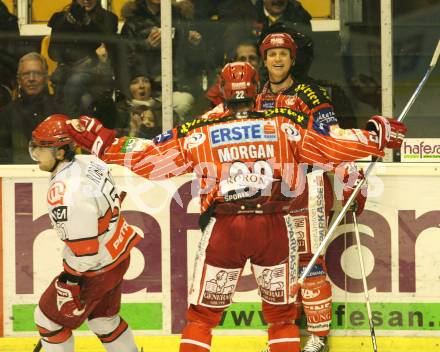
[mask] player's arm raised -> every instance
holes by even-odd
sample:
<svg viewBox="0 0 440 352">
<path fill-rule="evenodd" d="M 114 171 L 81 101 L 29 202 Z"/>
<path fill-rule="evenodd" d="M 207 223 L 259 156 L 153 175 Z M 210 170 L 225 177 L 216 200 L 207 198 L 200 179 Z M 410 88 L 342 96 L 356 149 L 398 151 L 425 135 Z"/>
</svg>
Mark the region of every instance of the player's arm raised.
<svg viewBox="0 0 440 352">
<path fill-rule="evenodd" d="M 180 139 L 178 138 L 176 129 L 171 130 L 156 137 L 152 140 L 130 137 L 115 138 L 115 132 L 106 128 L 96 119 L 85 116 L 83 116 L 76 120 L 72 120 L 70 124 L 69 133 L 81 147 L 89 151 L 108 163 L 118 164 L 126 167 L 141 176 L 151 179 L 162 179 L 187 173 L 192 171 L 192 163 L 187 156 L 182 147 Z"/>
<path fill-rule="evenodd" d="M 354 161 L 371 155 L 381 157 L 384 155 L 383 148 L 389 148 L 398 149 L 401 145 L 407 129 L 405 125 L 397 120 L 376 115 L 367 122 L 367 130 L 353 129 L 344 129 L 338 128 L 331 131 L 329 136 L 322 135 L 312 130 L 302 131 L 302 139 L 297 145 L 298 159 L 303 162 L 310 163 L 328 163 L 330 162 L 338 164 L 345 161 Z"/>
</svg>

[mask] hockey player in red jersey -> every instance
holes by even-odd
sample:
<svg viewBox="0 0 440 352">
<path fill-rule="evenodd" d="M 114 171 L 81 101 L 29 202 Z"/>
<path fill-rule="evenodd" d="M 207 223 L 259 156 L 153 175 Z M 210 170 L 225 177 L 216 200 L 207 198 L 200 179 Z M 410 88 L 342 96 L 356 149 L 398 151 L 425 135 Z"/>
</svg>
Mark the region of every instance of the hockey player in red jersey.
<svg viewBox="0 0 440 352">
<path fill-rule="evenodd" d="M 295 64 L 297 45 L 291 36 L 286 33 L 271 33 L 264 37 L 259 48 L 260 54 L 268 74 L 268 78 L 256 100 L 257 109 L 265 109 L 288 108 L 308 114 L 308 129 L 327 136 L 337 135 L 341 130 L 326 90 L 321 86 L 296 81 L 292 74 L 292 69 Z M 332 300 L 331 285 L 327 277 L 327 272 L 323 256 L 320 256 L 309 276 L 305 279 L 297 302 L 302 303 L 307 320 L 307 330 L 311 334 L 302 352 L 328 352 L 327 337 L 330 331 L 330 325 L 332 317 Z M 299 250 L 299 267 L 300 272 L 305 268 L 322 241 L 329 218 L 329 214 L 333 203 L 333 190 L 327 174 L 322 169 L 317 168 L 307 174 L 307 184 L 309 201 L 307 207 L 299 209 L 293 217 L 297 221 L 305 224 L 304 229 L 305 234 Z M 337 178 L 345 184 L 343 194 L 344 200 L 348 198 L 358 179 L 363 178 L 363 174 L 357 170 L 354 164 L 345 164 L 348 166 L 339 168 Z M 356 198 L 357 215 L 362 212 L 366 199 L 366 186 Z M 319 199 L 321 194 L 325 195 L 323 199 L 324 207 Z"/>
<path fill-rule="evenodd" d="M 65 245 L 62 256 L 64 271 L 55 278 L 43 294 L 35 311 L 35 322 L 40 333 L 43 347 L 46 352 L 74 352 L 74 341 L 71 331 L 87 321 L 89 327 L 101 341 L 107 352 L 137 352 L 132 332 L 126 323 L 119 315 L 122 279 L 129 266 L 131 248 L 142 238 L 125 221 L 120 212 L 121 197 L 116 188 L 106 163 L 91 155 L 75 155 L 73 141 L 66 130 L 67 117 L 63 115 L 51 115 L 38 125 L 32 133 L 32 139 L 30 143 L 30 154 L 41 170 L 50 172 L 51 176 L 47 195 L 48 211 L 51 222 L 58 235 Z"/>
<path fill-rule="evenodd" d="M 227 64 L 222 71 L 222 87 L 229 112 L 191 121 L 162 134 L 152 141 L 126 137 L 115 139 L 114 132 L 104 127 L 95 119 L 86 116 L 73 121 L 70 133 L 79 145 L 93 152 L 106 162 L 121 164 L 147 179 L 162 179 L 188 173 L 195 173 L 200 191 L 202 216 L 208 217 L 197 252 L 186 325 L 183 331 L 180 346 L 180 352 L 206 352 L 210 350 L 213 328 L 219 324 L 224 309 L 230 305 L 245 262 L 249 259 L 259 288 L 264 318 L 268 325 L 268 341 L 271 352 L 300 351 L 300 335 L 295 320 L 298 316 L 294 297 L 290 297 L 288 288 L 298 281 L 298 241 L 303 224 L 294 222 L 289 212 L 307 205 L 307 192 L 302 187 L 306 172 L 301 164 L 328 164 L 334 167 L 344 161 L 350 161 L 370 155 L 382 156 L 384 147 L 398 148 L 406 131 L 404 125 L 394 120 L 379 116 L 371 117 L 370 124 L 373 131 L 349 130 L 332 137 L 307 129 L 308 115 L 288 109 L 270 110 L 261 112 L 253 110 L 256 93 L 255 71 L 248 63 Z"/>
</svg>

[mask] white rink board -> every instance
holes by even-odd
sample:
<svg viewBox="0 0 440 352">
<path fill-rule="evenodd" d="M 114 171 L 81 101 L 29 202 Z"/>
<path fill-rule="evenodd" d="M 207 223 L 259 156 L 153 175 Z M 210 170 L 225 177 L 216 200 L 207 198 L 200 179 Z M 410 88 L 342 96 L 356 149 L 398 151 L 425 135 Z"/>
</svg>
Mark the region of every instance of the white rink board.
<svg viewBox="0 0 440 352">
<path fill-rule="evenodd" d="M 420 164 L 380 164 L 371 180 L 366 211 L 359 219 L 364 256 L 377 334 L 381 336 L 440 336 L 440 311 L 439 298 L 440 240 L 440 213 L 439 164 L 424 163 Z M 194 254 L 200 234 L 197 228 L 198 199 L 190 196 L 190 175 L 163 182 L 147 181 L 120 167 L 113 167 L 113 173 L 120 188 L 129 192 L 122 209 L 138 222 L 138 228 L 146 234 L 143 248 L 135 250 L 127 277 L 123 302 L 135 308 L 126 313 L 140 333 L 153 335 L 178 333 L 183 323 L 187 298 L 188 280 L 192 275 Z M 33 323 L 19 324 L 18 320 L 28 317 L 32 304 L 36 304 L 40 295 L 53 277 L 61 268 L 60 249 L 62 244 L 44 220 L 47 213 L 45 201 L 48 176 L 32 166 L 0 167 L 2 180 L 3 272 L 4 295 L 3 310 L 4 332 L 6 336 L 29 336 L 35 334 L 28 327 Z M 361 290 L 358 259 L 352 241 L 352 224 L 340 226 L 336 239 L 330 244 L 327 256 L 330 277 L 334 284 L 334 306 L 333 335 L 369 335 L 368 324 L 363 309 L 363 294 Z M 256 310 L 248 326 L 235 318 L 241 313 L 250 314 L 259 300 L 255 286 L 240 288 L 235 297 L 236 314 L 232 312 L 227 315 L 222 329 L 216 330 L 217 334 L 257 335 L 265 332 Z M 136 313 L 147 303 L 156 303 L 161 316 L 139 317 Z M 346 250 L 342 247 L 345 232 Z M 175 196 L 178 188 L 181 196 Z M 249 275 L 249 269 L 243 273 Z"/>
</svg>

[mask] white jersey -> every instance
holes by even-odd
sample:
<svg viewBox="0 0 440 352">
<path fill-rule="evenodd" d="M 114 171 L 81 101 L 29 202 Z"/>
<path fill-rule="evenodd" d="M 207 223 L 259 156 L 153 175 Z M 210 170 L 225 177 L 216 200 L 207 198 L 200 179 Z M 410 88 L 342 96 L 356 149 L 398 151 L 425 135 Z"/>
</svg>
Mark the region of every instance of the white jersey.
<svg viewBox="0 0 440 352">
<path fill-rule="evenodd" d="M 88 155 L 78 155 L 70 162 L 65 165 L 50 181 L 47 197 L 49 215 L 53 226 L 59 236 L 64 242 L 63 258 L 65 270 L 71 274 L 91 276 L 111 269 L 127 258 L 131 249 L 141 238 L 125 221 L 120 212 L 121 198 L 116 188 L 112 177 L 106 164 L 94 156 Z"/>
</svg>

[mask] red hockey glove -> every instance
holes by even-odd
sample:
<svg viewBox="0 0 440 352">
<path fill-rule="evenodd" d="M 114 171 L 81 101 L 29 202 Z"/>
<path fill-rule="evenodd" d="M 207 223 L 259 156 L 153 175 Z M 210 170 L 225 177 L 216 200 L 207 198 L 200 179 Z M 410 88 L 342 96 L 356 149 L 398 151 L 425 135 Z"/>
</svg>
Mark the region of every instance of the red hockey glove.
<svg viewBox="0 0 440 352">
<path fill-rule="evenodd" d="M 344 206 L 347 203 L 348 199 L 353 192 L 355 187 L 365 178 L 363 170 L 360 170 L 350 174 L 345 174 L 343 182 L 344 182 L 343 194 L 343 198 L 342 203 Z M 351 206 L 351 211 L 355 211 L 356 215 L 358 216 L 363 212 L 367 198 L 368 185 L 365 181 L 360 190 Z"/>
<path fill-rule="evenodd" d="M 100 158 L 104 152 L 113 142 L 115 138 L 116 132 L 103 126 L 99 120 L 86 116 L 81 116 L 79 119 L 67 121 L 67 128 L 68 132 L 79 146 L 89 151 Z"/>
<path fill-rule="evenodd" d="M 57 306 L 60 313 L 66 317 L 71 318 L 77 316 L 79 316 L 84 313 L 85 307 L 82 303 L 79 296 L 81 287 L 78 283 L 63 282 L 63 273 L 55 282 L 55 287 L 57 291 Z"/>
<path fill-rule="evenodd" d="M 366 129 L 368 130 L 376 132 L 378 137 L 379 149 L 382 150 L 385 148 L 400 149 L 404 137 L 407 131 L 407 127 L 402 123 L 394 119 L 378 115 L 374 115 L 367 123 Z"/>
</svg>

